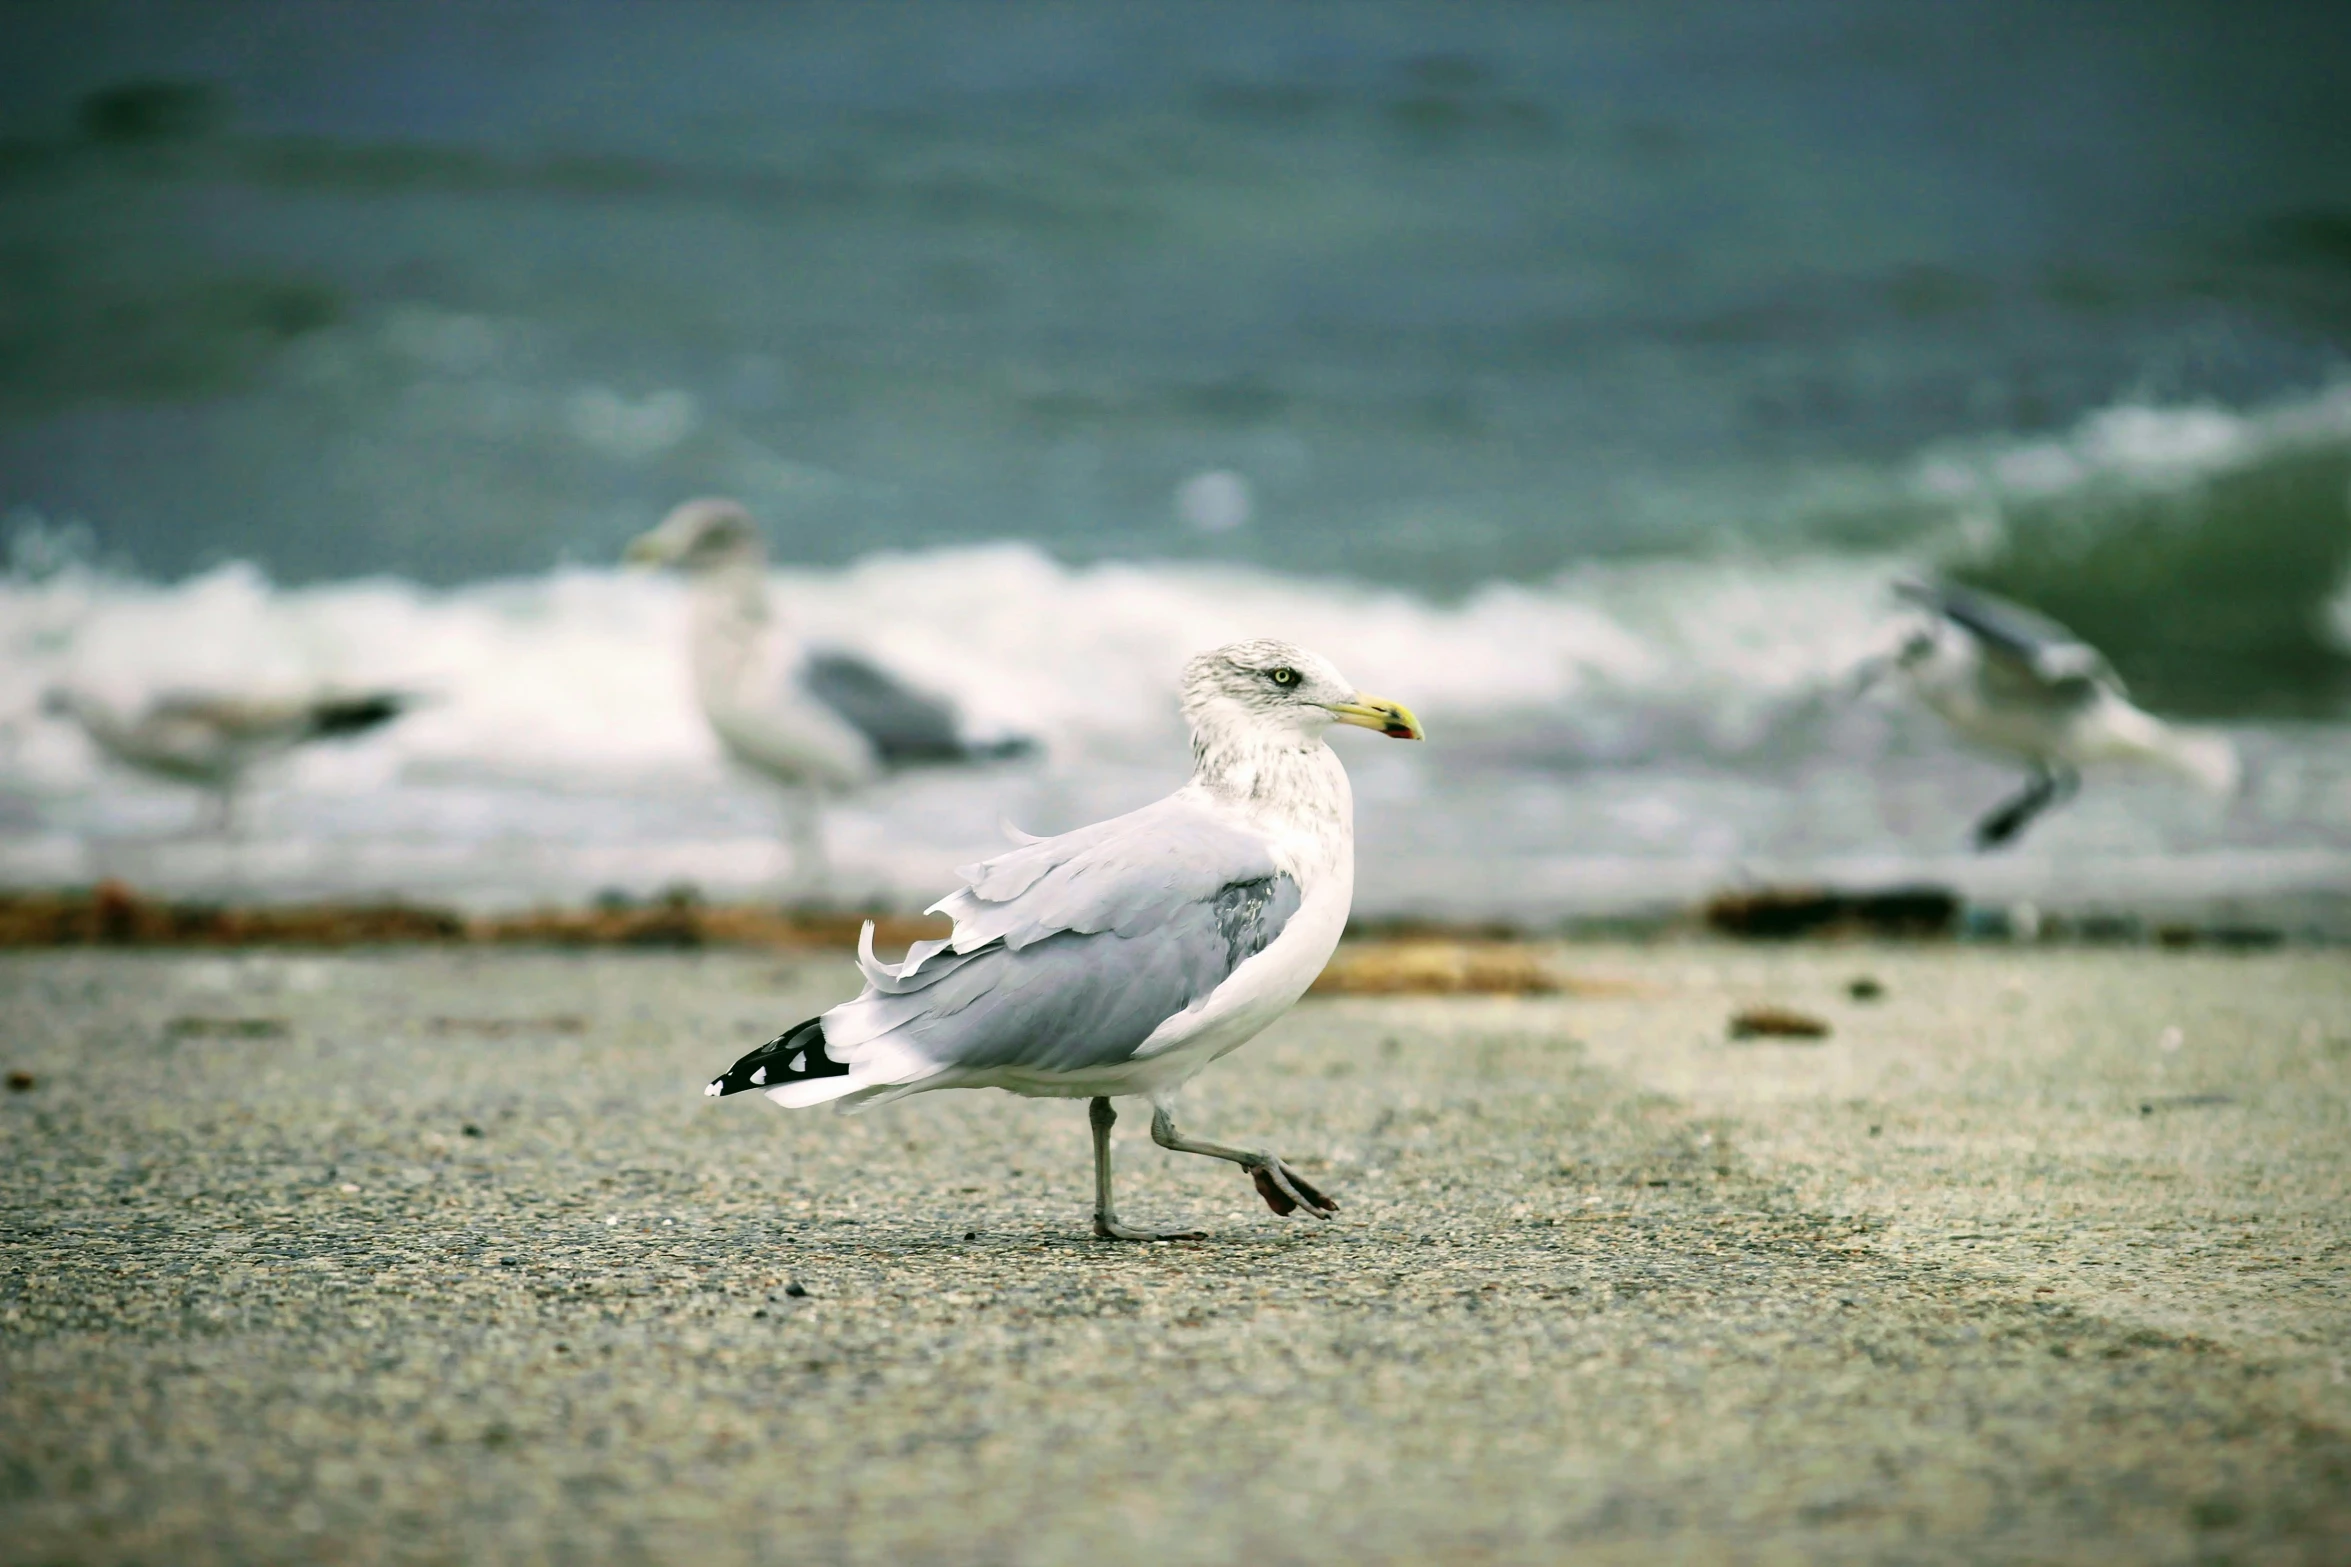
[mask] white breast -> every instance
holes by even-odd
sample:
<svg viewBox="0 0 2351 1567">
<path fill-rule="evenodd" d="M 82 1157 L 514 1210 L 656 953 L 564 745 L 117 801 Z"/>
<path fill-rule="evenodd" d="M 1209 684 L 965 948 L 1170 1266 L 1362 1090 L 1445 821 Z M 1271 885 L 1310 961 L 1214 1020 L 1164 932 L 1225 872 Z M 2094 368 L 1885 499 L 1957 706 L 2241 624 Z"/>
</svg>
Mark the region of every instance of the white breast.
<svg viewBox="0 0 2351 1567">
<path fill-rule="evenodd" d="M 698 701 L 714 732 L 734 759 L 787 782 L 810 782 L 841 789 L 869 781 L 879 769 L 870 741 L 838 715 L 802 691 L 796 678 L 800 649 L 767 615 L 765 584 L 754 566 L 743 566 L 705 573 L 694 580 L 691 611 L 692 663 Z"/>
<path fill-rule="evenodd" d="M 1138 1047 L 1131 1066 L 1140 1070 L 1137 1092 L 1164 1092 L 1255 1036 L 1293 1006 L 1324 968 L 1345 928 L 1351 908 L 1354 874 L 1351 789 L 1337 756 L 1318 742 L 1301 761 L 1295 788 L 1268 792 L 1244 807 L 1219 802 L 1249 830 L 1268 837 L 1276 864 L 1300 886 L 1301 904 L 1274 941 L 1240 966 L 1200 1004 L 1166 1020 Z"/>
</svg>

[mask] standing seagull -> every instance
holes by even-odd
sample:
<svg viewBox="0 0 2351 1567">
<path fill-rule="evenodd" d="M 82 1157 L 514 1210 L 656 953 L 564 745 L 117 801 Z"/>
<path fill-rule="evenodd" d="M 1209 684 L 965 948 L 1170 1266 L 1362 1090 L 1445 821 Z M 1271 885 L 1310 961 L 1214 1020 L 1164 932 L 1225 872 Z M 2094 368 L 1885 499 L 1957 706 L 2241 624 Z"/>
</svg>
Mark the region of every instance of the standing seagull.
<svg viewBox="0 0 2351 1567">
<path fill-rule="evenodd" d="M 1353 886 L 1352 796 L 1344 767 L 1322 737 L 1334 721 L 1417 741 L 1423 732 L 1409 709 L 1356 691 L 1324 658 L 1280 641 L 1241 642 L 1193 657 L 1182 674 L 1181 703 L 1192 734 L 1194 777 L 1174 794 L 1130 814 L 1021 847 L 958 872 L 965 885 L 932 907 L 955 921 L 952 937 L 915 943 L 895 967 L 876 960 L 869 921 L 859 943 L 864 992 L 749 1053 L 706 1088 L 714 1096 L 756 1088 L 786 1107 L 882 1100 L 945 1087 L 996 1087 L 1027 1096 L 1089 1098 L 1096 1174 L 1095 1234 L 1120 1241 L 1199 1238 L 1130 1228 L 1117 1219 L 1112 1198 L 1112 1096 L 1146 1096 L 1153 1102 L 1152 1136 L 1162 1147 L 1239 1163 L 1274 1212 L 1329 1217 L 1337 1205 L 1274 1155 L 1188 1139 L 1177 1131 L 1169 1100 L 1179 1085 L 1286 1013 L 1326 963 L 1348 918 Z"/>
<path fill-rule="evenodd" d="M 392 691 L 263 698 L 181 691 L 158 694 L 133 718 L 78 692 L 57 688 L 44 696 L 44 711 L 74 720 L 106 756 L 128 767 L 206 789 L 213 803 L 202 828 L 225 835 L 235 830 L 237 794 L 248 771 L 258 763 L 317 740 L 350 738 L 395 720 L 417 700 L 414 694 Z"/>
<path fill-rule="evenodd" d="M 893 770 L 918 766 L 984 763 L 1027 754 L 1035 744 L 1024 736 L 977 744 L 962 737 L 951 704 L 907 686 L 873 664 L 841 651 L 804 649 L 779 626 L 769 604 L 764 546 L 746 509 L 726 498 L 687 501 L 627 547 L 626 559 L 633 564 L 673 567 L 687 576 L 691 590 L 691 661 L 698 702 L 729 756 L 788 788 L 795 875 L 810 884 L 822 881 L 821 797 L 824 791 L 854 788 Z"/>
<path fill-rule="evenodd" d="M 1968 743 L 2024 761 L 2031 775 L 2024 789 L 1979 821 L 1973 837 L 1979 852 L 2014 840 L 2036 816 L 2075 794 L 2082 765 L 2112 761 L 2153 763 L 2223 796 L 2234 791 L 2240 774 L 2236 751 L 2223 736 L 2174 728 L 2134 705 L 2105 657 L 2051 619 L 1997 598 L 1944 583 L 1897 582 L 1896 593 L 1926 610 L 1932 618 L 1914 631 L 1890 660 L 1920 699 Z M 1864 682 L 1882 670 L 1882 663 L 1864 668 Z"/>
</svg>

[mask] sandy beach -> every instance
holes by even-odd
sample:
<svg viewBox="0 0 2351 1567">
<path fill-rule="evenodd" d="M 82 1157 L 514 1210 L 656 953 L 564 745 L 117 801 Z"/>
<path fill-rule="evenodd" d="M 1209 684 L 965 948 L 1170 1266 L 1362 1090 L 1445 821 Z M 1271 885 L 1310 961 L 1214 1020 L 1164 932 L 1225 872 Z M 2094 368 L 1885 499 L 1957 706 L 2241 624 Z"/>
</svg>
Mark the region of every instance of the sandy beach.
<svg viewBox="0 0 2351 1567">
<path fill-rule="evenodd" d="M 9 1091 L 0 1097 L 0 1558 L 21 1563 L 1744 1561 L 2333 1562 L 2351 1545 L 2351 969 L 2337 952 L 1825 945 L 1775 948 L 1696 942 L 1555 949 L 1571 990 L 1554 998 L 1317 998 L 1192 1088 L 1193 1130 L 1284 1151 L 1345 1205 L 1328 1226 L 1276 1219 L 1229 1167 L 1161 1153 L 1132 1114 L 1119 1127 L 1125 1214 L 1210 1229 L 1202 1243 L 1115 1247 L 1088 1239 L 1087 1130 L 1077 1104 L 946 1094 L 848 1118 L 700 1097 L 701 1081 L 746 1045 L 848 993 L 845 962 L 726 952 L 13 953 L 0 960 Z M 1825 1040 L 1728 1039 L 1730 1014 L 1768 1003 L 1828 1022 Z"/>
</svg>

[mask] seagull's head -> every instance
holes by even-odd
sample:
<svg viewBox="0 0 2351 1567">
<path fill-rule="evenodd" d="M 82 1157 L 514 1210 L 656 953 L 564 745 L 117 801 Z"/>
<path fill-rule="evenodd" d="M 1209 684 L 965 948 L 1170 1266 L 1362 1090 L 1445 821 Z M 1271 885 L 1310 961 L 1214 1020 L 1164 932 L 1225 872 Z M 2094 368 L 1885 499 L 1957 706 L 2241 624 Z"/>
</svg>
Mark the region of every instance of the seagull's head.
<svg viewBox="0 0 2351 1567">
<path fill-rule="evenodd" d="M 1329 661 L 1307 650 L 1279 640 L 1261 639 L 1230 644 L 1196 656 L 1187 663 L 1181 685 L 1183 712 L 1196 733 L 1240 727 L 1294 731 L 1304 738 L 1317 735 L 1334 722 L 1374 729 L 1392 738 L 1418 740 L 1425 738 L 1418 719 L 1403 705 L 1358 691 Z"/>
<path fill-rule="evenodd" d="M 760 537 L 749 512 L 738 502 L 722 497 L 692 499 L 674 508 L 657 527 L 631 541 L 623 557 L 631 565 L 674 568 L 691 573 L 739 563 L 758 564 L 764 555 Z"/>
</svg>

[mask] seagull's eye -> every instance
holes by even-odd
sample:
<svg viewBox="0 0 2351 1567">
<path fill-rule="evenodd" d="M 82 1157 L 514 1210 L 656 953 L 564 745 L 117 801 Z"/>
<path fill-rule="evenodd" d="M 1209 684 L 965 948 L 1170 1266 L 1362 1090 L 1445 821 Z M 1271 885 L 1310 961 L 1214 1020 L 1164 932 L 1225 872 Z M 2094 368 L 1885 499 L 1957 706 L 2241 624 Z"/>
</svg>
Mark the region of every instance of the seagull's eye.
<svg viewBox="0 0 2351 1567">
<path fill-rule="evenodd" d="M 1296 670 L 1288 667 L 1279 667 L 1268 672 L 1268 677 L 1275 685 L 1286 689 L 1296 686 L 1300 678 Z"/>
</svg>

